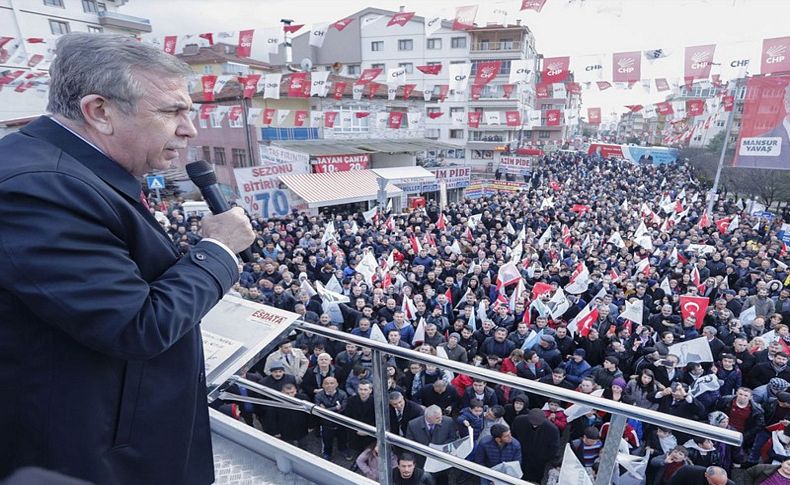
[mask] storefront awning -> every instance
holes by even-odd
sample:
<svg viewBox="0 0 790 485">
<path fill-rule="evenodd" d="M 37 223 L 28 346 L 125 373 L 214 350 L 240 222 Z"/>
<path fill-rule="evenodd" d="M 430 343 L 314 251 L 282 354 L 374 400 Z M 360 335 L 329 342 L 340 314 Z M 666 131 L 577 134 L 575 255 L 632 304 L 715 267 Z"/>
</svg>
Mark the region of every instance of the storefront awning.
<svg viewBox="0 0 790 485">
<path fill-rule="evenodd" d="M 280 181 L 296 195 L 305 201 L 309 208 L 313 208 L 368 201 L 377 199 L 378 189 L 378 176 L 371 170 L 356 170 L 356 171 L 286 175 L 280 176 Z M 397 197 L 403 195 L 403 191 L 389 182 L 386 187 L 387 197 Z"/>
<path fill-rule="evenodd" d="M 403 166 L 405 167 L 381 168 L 372 170 L 375 174 L 396 184 L 406 183 L 431 182 L 436 180 L 435 174 L 427 170 L 421 166 Z"/>
</svg>

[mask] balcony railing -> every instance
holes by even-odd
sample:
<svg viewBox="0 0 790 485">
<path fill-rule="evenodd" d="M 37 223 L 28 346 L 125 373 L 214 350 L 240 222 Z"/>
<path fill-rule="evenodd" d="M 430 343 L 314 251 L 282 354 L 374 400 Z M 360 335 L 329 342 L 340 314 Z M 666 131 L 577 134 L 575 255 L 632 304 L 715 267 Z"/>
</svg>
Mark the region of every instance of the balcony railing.
<svg viewBox="0 0 790 485">
<path fill-rule="evenodd" d="M 472 44 L 470 51 L 473 52 L 519 52 L 522 47 L 522 41 L 507 41 L 501 42 L 480 42 Z"/>
<path fill-rule="evenodd" d="M 149 33 L 152 32 L 152 27 L 149 19 L 132 16 L 109 11 L 98 12 L 99 24 L 102 26 L 114 27 L 123 29 Z"/>
</svg>

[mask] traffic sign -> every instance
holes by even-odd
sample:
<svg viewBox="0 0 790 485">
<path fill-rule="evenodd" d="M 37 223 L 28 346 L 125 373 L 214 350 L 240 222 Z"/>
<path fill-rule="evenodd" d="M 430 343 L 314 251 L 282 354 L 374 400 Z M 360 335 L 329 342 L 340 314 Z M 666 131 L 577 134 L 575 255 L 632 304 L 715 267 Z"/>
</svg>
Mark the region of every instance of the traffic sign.
<svg viewBox="0 0 790 485">
<path fill-rule="evenodd" d="M 156 176 L 150 176 L 146 177 L 148 188 L 152 190 L 157 189 L 165 189 L 165 178 L 161 174 Z"/>
</svg>

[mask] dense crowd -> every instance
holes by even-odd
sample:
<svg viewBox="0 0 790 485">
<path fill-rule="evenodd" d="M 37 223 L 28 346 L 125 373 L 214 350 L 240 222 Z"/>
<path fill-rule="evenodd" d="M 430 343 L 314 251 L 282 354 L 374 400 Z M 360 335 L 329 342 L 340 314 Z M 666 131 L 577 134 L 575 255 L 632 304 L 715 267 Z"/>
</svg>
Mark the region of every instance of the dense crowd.
<svg viewBox="0 0 790 485">
<path fill-rule="evenodd" d="M 305 320 L 369 338 L 381 332 L 390 344 L 649 409 L 743 432 L 743 446 L 736 447 L 629 420 L 624 435 L 632 455 L 648 455 L 647 484 L 726 483 L 725 474 L 740 467 L 759 484 L 790 483 L 790 295 L 786 247 L 777 236 L 783 214 L 769 219 L 750 216 L 740 201 L 718 199 L 712 213 L 705 213 L 705 192 L 688 164 L 636 165 L 622 161 L 563 155 L 536 160 L 523 191 L 448 204 L 442 211 L 436 204 L 403 215 L 380 213 L 370 222 L 362 213 L 326 212 L 317 217 L 297 214 L 278 220 L 252 220 L 259 237 L 253 248 L 256 262 L 244 264 L 234 295 L 299 314 Z M 468 458 L 490 468 L 508 461 L 518 461 L 527 481 L 555 480 L 565 442 L 593 476 L 610 420 L 608 413 L 571 407 L 567 403 L 393 357 L 387 365 L 391 431 L 424 444 L 450 443 L 472 432 L 475 446 Z M 371 351 L 301 331 L 245 372 L 249 379 L 374 425 Z M 323 457 L 331 459 L 336 448 L 360 473 L 377 478 L 378 450 L 373 439 L 296 411 L 240 403 L 234 407 L 246 422 L 290 442 L 302 445 L 311 430 L 321 436 Z M 396 450 L 395 483 L 447 483 L 449 474 L 424 472 L 425 457 Z M 177 202 L 167 208 L 170 235 L 185 249 L 199 240 L 199 218 L 182 214 Z M 704 315 L 684 315 L 680 303 L 681 295 L 706 297 L 709 305 Z M 676 348 L 704 336 L 713 359 Z M 348 303 L 329 304 L 313 291 L 324 287 L 347 297 Z M 372 277 L 359 266 L 371 254 L 380 269 Z M 510 261 L 518 269 L 517 281 L 501 281 Z M 641 318 L 620 316 L 639 300 Z M 567 308 L 555 297 L 561 289 L 570 304 Z M 335 230 L 332 238 L 324 235 L 330 220 Z M 579 289 L 580 272 L 588 279 Z"/>
</svg>

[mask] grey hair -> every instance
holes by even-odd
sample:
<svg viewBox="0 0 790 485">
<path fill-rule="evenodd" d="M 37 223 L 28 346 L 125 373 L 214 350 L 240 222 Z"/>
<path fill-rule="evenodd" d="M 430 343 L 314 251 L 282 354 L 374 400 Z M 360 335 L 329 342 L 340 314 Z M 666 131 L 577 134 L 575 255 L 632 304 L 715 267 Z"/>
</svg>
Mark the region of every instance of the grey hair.
<svg viewBox="0 0 790 485">
<path fill-rule="evenodd" d="M 127 36 L 116 34 L 70 33 L 60 37 L 57 43 L 56 56 L 50 67 L 50 86 L 47 110 L 51 113 L 58 114 L 75 121 L 84 121 L 80 103 L 83 97 L 94 93 L 115 102 L 124 114 L 134 113 L 138 101 L 145 95 L 134 75 L 136 69 L 150 71 L 168 77 L 186 77 L 194 74 L 189 65 L 157 48 Z"/>
<path fill-rule="evenodd" d="M 432 406 L 428 406 L 425 410 L 425 416 L 428 417 L 435 417 L 440 416 L 443 414 L 441 408 L 437 405 L 430 405 Z"/>
</svg>

